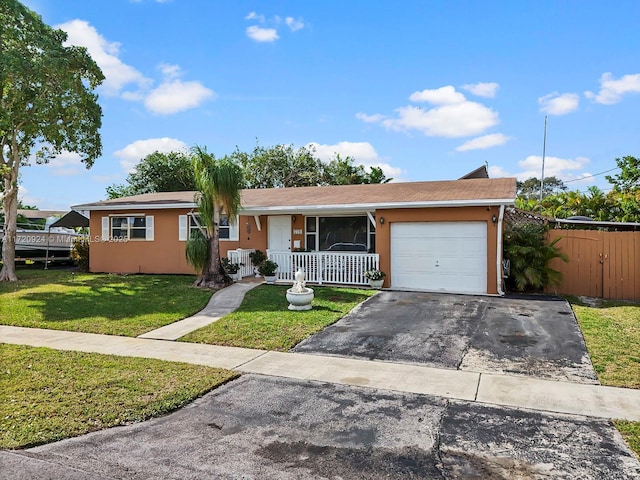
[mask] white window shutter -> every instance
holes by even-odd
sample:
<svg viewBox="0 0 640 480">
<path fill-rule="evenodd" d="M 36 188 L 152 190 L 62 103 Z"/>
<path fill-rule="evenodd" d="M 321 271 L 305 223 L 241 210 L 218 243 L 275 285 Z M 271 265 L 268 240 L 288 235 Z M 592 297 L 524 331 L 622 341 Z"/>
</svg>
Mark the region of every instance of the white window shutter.
<svg viewBox="0 0 640 480">
<path fill-rule="evenodd" d="M 179 241 L 187 241 L 188 237 L 188 216 L 186 215 L 179 215 Z"/>
<path fill-rule="evenodd" d="M 146 232 L 145 239 L 148 241 L 153 241 L 154 239 L 154 216 L 146 216 L 145 218 Z"/>
<path fill-rule="evenodd" d="M 234 222 L 229 221 L 229 240 L 236 241 L 240 240 L 239 239 L 239 218 L 237 215 Z"/>
<path fill-rule="evenodd" d="M 110 236 L 109 226 L 110 222 L 110 218 L 105 216 L 101 218 L 102 223 L 102 227 L 101 238 L 102 241 L 108 241 Z"/>
</svg>

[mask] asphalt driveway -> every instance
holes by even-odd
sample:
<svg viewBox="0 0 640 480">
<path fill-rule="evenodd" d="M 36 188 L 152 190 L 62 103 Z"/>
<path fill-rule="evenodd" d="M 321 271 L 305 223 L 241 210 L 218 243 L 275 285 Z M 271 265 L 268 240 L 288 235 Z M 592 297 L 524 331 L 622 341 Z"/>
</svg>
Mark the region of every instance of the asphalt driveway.
<svg viewBox="0 0 640 480">
<path fill-rule="evenodd" d="M 563 416 L 447 400 L 430 396 L 377 391 L 363 388 L 253 375 L 246 375 L 212 392 L 173 414 L 141 423 L 107 430 L 19 452 L 0 451 L 0 478 L 5 479 L 196 479 L 462 479 L 504 480 L 519 479 L 623 479 L 640 478 L 640 465 L 609 421 L 578 416 Z"/>
<path fill-rule="evenodd" d="M 410 292 L 383 291 L 359 306 L 341 320 L 297 345 L 292 351 L 428 365 L 436 367 L 531 376 L 549 379 L 586 383 L 597 383 L 597 378 L 588 356 L 583 338 L 570 306 L 563 298 L 545 296 L 528 296 L 496 297 Z"/>
</svg>

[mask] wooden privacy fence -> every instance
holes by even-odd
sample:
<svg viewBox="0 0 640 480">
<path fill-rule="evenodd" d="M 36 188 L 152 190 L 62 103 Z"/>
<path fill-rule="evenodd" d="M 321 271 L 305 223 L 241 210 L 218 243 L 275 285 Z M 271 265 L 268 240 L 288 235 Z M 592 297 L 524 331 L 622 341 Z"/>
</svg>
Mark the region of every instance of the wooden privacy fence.
<svg viewBox="0 0 640 480">
<path fill-rule="evenodd" d="M 550 230 L 548 234 L 549 242 L 559 237 L 561 238 L 556 245 L 569 259 L 568 264 L 556 258 L 551 263 L 552 268 L 561 272 L 564 277 L 558 286 L 548 288 L 547 292 L 595 297 L 614 300 L 631 300 L 640 301 L 640 232 L 613 232 L 589 230 Z"/>
</svg>

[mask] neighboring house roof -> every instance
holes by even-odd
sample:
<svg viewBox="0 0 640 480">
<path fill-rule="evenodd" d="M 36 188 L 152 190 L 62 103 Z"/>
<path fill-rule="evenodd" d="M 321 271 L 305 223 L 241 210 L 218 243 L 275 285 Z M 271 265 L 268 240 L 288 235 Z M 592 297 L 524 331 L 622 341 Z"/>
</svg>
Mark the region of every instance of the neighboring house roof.
<svg viewBox="0 0 640 480">
<path fill-rule="evenodd" d="M 68 212 L 64 211 L 43 210 L 27 209 L 18 209 L 17 211 L 18 215 L 21 215 L 29 219 L 45 219 L 52 216 L 56 217 L 57 216 L 61 216 Z"/>
<path fill-rule="evenodd" d="M 514 203 L 516 192 L 516 178 L 499 178 L 497 179 L 471 179 L 448 181 L 416 182 L 403 182 L 379 184 L 259 189 L 246 189 L 242 191 L 241 213 L 253 215 L 276 213 L 301 213 L 366 211 L 384 208 L 410 208 L 452 206 L 510 205 Z M 73 210 L 122 210 L 176 208 L 196 208 L 194 199 L 196 192 L 166 192 L 145 194 L 86 204 L 73 206 Z"/>
<path fill-rule="evenodd" d="M 460 180 L 464 179 L 483 178 L 489 178 L 487 167 L 484 165 L 481 166 L 472 171 L 461 177 L 460 176 Z"/>
</svg>

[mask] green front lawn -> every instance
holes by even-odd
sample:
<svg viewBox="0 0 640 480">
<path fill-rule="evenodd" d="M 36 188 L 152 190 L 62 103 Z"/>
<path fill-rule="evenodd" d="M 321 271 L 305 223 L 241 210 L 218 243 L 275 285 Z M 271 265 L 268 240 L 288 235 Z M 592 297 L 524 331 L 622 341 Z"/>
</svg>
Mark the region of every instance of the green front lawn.
<svg viewBox="0 0 640 480">
<path fill-rule="evenodd" d="M 289 311 L 286 295 L 287 286 L 261 285 L 249 291 L 240 307 L 236 311 L 205 327 L 182 337 L 180 341 L 212 344 L 281 351 L 287 351 L 308 336 L 319 331 L 338 320 L 358 304 L 373 295 L 376 291 L 350 288 L 326 287 L 314 287 L 315 296 L 312 311 Z"/>
<path fill-rule="evenodd" d="M 573 309 L 583 334 L 594 367 L 602 384 L 610 386 L 640 389 L 640 305 L 620 302 L 602 301 L 597 301 L 597 306 L 590 306 L 583 303 L 574 297 L 568 297 Z M 640 422 L 614 421 L 616 426 L 635 453 L 640 457 Z"/>
<path fill-rule="evenodd" d="M 0 344 L 0 448 L 23 448 L 79 435 L 104 428 L 143 420 L 166 413 L 183 406 L 210 390 L 236 376 L 234 372 L 215 368 L 149 359 L 58 351 L 49 349 Z"/>
<path fill-rule="evenodd" d="M 602 384 L 611 386 L 633 388 L 640 388 L 640 305 L 625 304 L 618 302 L 601 302 L 598 307 L 591 307 L 573 300 L 572 306 L 584 336 L 593 365 Z"/>
<path fill-rule="evenodd" d="M 208 302 L 212 292 L 193 287 L 194 276 L 170 275 L 124 275 L 79 273 L 66 270 L 23 270 L 18 272 L 20 281 L 0 283 L 0 324 L 8 325 L 129 336 L 135 336 L 184 318 L 201 310 Z"/>
</svg>

